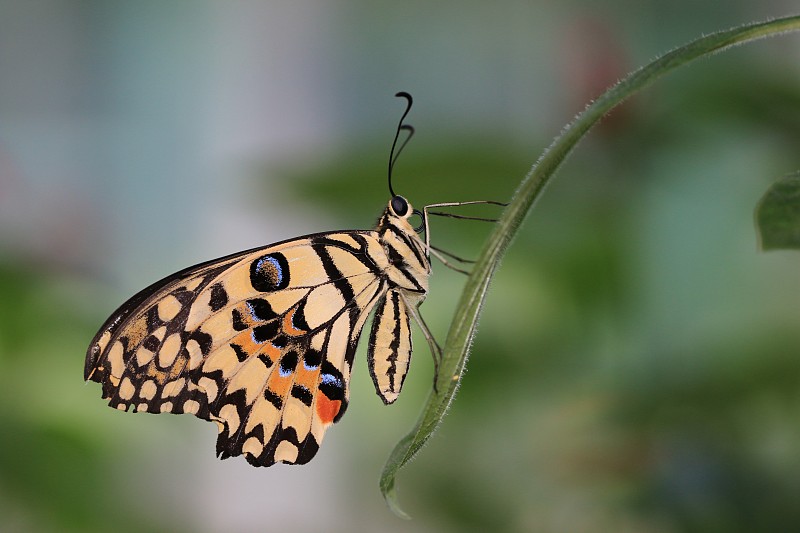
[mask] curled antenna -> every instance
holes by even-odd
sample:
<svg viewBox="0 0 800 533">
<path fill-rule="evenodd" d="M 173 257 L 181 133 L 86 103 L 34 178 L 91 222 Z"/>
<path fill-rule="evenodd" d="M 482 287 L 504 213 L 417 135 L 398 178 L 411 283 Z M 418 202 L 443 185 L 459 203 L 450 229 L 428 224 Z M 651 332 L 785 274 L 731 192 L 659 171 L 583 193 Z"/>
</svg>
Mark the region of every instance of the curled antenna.
<svg viewBox="0 0 800 533">
<path fill-rule="evenodd" d="M 406 92 L 403 91 L 396 93 L 395 97 L 401 97 L 407 99 L 407 107 L 400 120 L 397 129 L 395 137 L 393 141 L 390 153 L 388 168 L 388 184 L 390 193 L 393 197 L 397 196 L 394 191 L 392 185 L 392 171 L 397 158 L 413 135 L 415 130 L 412 126 L 403 124 L 403 122 L 412 107 L 413 101 L 412 96 Z M 395 150 L 396 146 L 401 130 L 404 130 L 410 132 L 395 154 Z"/>
</svg>

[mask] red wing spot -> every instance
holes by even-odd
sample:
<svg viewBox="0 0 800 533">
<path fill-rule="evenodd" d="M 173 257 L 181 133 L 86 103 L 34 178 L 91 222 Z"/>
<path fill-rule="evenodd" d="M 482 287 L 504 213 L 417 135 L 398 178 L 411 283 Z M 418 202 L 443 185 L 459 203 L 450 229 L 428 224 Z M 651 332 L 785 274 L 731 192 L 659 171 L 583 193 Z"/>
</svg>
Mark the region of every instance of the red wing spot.
<svg viewBox="0 0 800 533">
<path fill-rule="evenodd" d="M 316 399 L 316 409 L 318 415 L 324 424 L 331 424 L 338 413 L 341 407 L 341 400 L 331 400 L 323 394 L 319 393 Z"/>
</svg>

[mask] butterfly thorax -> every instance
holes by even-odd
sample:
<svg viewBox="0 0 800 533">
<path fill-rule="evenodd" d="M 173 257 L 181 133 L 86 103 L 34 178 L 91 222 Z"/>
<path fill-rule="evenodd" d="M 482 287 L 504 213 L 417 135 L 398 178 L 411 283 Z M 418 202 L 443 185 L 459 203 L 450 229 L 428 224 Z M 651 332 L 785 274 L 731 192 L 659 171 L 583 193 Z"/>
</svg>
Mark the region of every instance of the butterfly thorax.
<svg viewBox="0 0 800 533">
<path fill-rule="evenodd" d="M 408 302 L 417 305 L 423 301 L 428 291 L 428 280 L 431 270 L 430 260 L 423 241 L 419 237 L 409 221 L 410 215 L 414 213 L 409 203 L 406 216 L 401 216 L 394 211 L 391 201 L 378 221 L 376 228 L 388 262 L 385 268 L 384 273 L 390 285 L 403 291 Z"/>
</svg>

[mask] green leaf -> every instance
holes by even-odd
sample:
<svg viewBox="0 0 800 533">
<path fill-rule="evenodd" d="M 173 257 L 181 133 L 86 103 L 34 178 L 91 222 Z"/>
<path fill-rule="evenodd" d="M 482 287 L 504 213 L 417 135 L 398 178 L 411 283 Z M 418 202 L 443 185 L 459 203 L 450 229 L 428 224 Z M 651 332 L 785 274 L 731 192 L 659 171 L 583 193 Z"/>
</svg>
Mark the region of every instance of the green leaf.
<svg viewBox="0 0 800 533">
<path fill-rule="evenodd" d="M 607 113 L 626 99 L 679 66 L 733 46 L 765 37 L 800 29 L 800 15 L 758 23 L 748 24 L 700 38 L 668 53 L 629 75 L 608 90 L 581 113 L 562 132 L 545 151 L 521 183 L 512 200 L 501 216 L 485 245 L 466 283 L 446 340 L 437 378 L 437 387 L 430 394 L 415 427 L 394 448 L 384 468 L 380 482 L 380 488 L 390 508 L 399 516 L 409 518 L 399 506 L 395 484 L 398 471 L 414 457 L 440 423 L 455 395 L 463 373 L 481 309 L 492 277 L 507 248 L 533 204 L 562 163 L 588 131 Z"/>
<path fill-rule="evenodd" d="M 760 248 L 765 251 L 780 249 L 800 249 L 800 171 L 783 177 L 773 184 L 766 192 L 756 207 L 756 223 L 759 234 Z"/>
</svg>

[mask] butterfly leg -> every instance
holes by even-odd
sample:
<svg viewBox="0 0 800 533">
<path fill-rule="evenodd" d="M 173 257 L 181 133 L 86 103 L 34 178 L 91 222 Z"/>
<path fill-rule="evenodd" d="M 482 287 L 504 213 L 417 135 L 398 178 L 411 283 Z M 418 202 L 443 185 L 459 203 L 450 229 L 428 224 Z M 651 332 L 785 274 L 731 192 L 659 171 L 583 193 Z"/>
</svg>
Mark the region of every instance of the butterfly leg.
<svg viewBox="0 0 800 533">
<path fill-rule="evenodd" d="M 423 207 L 423 222 L 425 233 L 425 243 L 428 250 L 431 250 L 430 242 L 429 219 L 429 210 L 433 208 L 446 207 L 455 207 L 467 205 L 491 205 L 506 206 L 509 204 L 507 203 L 489 200 L 475 200 L 477 201 L 455 202 L 450 202 L 431 204 Z"/>
<path fill-rule="evenodd" d="M 469 271 L 457 267 L 447 260 L 444 254 L 435 248 L 431 247 L 429 253 L 441 261 L 443 265 L 457 272 L 469 275 Z M 461 261 L 466 262 L 466 259 Z"/>
<path fill-rule="evenodd" d="M 459 219 L 476 220 L 492 222 L 496 222 L 498 219 L 493 219 L 455 215 L 447 213 L 436 212 L 430 211 L 431 208 L 444 207 L 454 207 L 466 205 L 485 204 L 505 206 L 509 204 L 495 201 L 486 200 L 486 201 L 451 202 L 447 203 L 431 204 L 423 208 L 423 225 L 425 232 L 425 243 L 429 254 L 435 257 L 441 261 L 443 265 L 455 271 L 469 275 L 468 271 L 456 266 L 445 258 L 445 256 L 449 257 L 460 263 L 474 263 L 474 261 L 466 260 L 430 245 L 429 238 L 429 215 L 445 216 Z"/>
<path fill-rule="evenodd" d="M 434 364 L 434 381 L 433 379 L 434 392 L 438 394 L 438 382 L 439 368 L 442 357 L 442 350 L 440 346 L 436 341 L 433 335 L 419 312 L 418 306 L 410 305 L 406 298 L 402 297 L 409 313 L 417 324 L 422 332 L 429 346 Z"/>
</svg>

